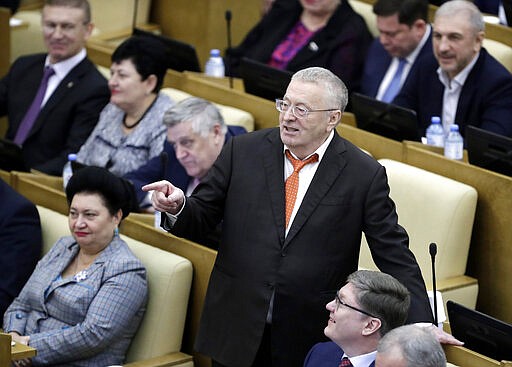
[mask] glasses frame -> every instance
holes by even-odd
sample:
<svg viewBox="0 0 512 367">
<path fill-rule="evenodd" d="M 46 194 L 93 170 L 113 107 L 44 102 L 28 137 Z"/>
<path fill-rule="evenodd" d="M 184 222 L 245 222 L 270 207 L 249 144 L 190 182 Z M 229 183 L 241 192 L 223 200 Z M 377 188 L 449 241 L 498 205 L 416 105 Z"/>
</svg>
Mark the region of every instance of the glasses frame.
<svg viewBox="0 0 512 367">
<path fill-rule="evenodd" d="M 290 104 L 289 111 L 297 118 L 307 118 L 309 114 L 309 113 L 320 112 L 328 112 L 337 111 L 340 109 L 315 109 L 311 110 L 305 107 L 299 107 L 307 112 L 302 116 L 296 113 L 296 108 L 297 106 L 293 104 Z M 276 109 L 281 113 L 285 113 L 289 110 L 282 110 L 280 106 L 283 102 L 286 102 L 282 99 L 276 99 L 275 102 Z"/>
<path fill-rule="evenodd" d="M 358 308 L 354 306 L 352 306 L 344 302 L 340 299 L 339 294 L 337 291 L 335 295 L 336 310 L 338 310 L 339 306 L 341 305 L 361 313 L 374 318 L 378 318 L 378 317 L 368 312 Z"/>
</svg>

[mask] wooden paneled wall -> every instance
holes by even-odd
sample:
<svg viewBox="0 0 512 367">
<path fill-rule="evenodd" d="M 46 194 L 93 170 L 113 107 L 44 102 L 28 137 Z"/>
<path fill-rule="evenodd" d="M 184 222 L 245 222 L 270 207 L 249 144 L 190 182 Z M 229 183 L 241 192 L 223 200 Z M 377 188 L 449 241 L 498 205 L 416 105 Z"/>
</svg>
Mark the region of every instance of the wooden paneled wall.
<svg viewBox="0 0 512 367">
<path fill-rule="evenodd" d="M 232 13 L 231 29 L 233 46 L 238 45 L 246 34 L 260 19 L 261 0 L 152 0 L 152 9 L 150 17 L 151 22 L 159 24 L 163 34 L 191 44 L 195 46 L 203 68 L 211 48 L 219 48 L 223 53 L 227 46 L 227 35 L 225 17 L 225 11 L 229 9 Z"/>
</svg>

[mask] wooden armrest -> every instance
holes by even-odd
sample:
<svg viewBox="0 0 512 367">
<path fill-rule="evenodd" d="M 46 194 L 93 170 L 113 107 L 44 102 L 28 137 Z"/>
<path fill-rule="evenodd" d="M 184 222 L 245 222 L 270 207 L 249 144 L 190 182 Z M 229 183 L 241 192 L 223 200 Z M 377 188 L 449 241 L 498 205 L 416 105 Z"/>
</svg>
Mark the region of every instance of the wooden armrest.
<svg viewBox="0 0 512 367">
<path fill-rule="evenodd" d="M 474 284 L 478 284 L 478 280 L 474 278 L 464 275 L 460 275 L 462 276 L 457 276 L 440 280 L 437 280 L 437 290 L 442 292 L 460 288 L 463 287 L 469 286 Z M 431 290 L 432 286 L 431 282 L 427 282 L 427 289 Z"/>
<path fill-rule="evenodd" d="M 146 360 L 129 363 L 122 366 L 127 367 L 160 367 L 177 366 L 184 363 L 193 361 L 193 357 L 187 354 L 180 352 L 176 352 L 161 356 L 152 358 Z"/>
<path fill-rule="evenodd" d="M 475 352 L 466 348 L 452 345 L 442 344 L 443 348 L 446 355 L 447 361 L 456 365 L 463 367 L 498 367 L 502 366 L 500 362 L 497 361 Z"/>
</svg>

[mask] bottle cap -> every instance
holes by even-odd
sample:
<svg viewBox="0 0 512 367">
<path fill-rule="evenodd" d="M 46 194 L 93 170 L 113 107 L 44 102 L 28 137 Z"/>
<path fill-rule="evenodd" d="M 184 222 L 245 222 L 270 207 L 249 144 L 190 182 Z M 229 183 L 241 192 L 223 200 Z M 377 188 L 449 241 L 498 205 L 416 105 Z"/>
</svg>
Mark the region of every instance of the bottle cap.
<svg viewBox="0 0 512 367">
<path fill-rule="evenodd" d="M 450 131 L 457 131 L 458 133 L 459 129 L 459 126 L 456 124 L 451 124 L 450 127 Z"/>
<path fill-rule="evenodd" d="M 218 49 L 211 49 L 210 54 L 210 56 L 215 57 L 220 57 L 220 50 Z"/>
<path fill-rule="evenodd" d="M 440 123 L 441 121 L 440 117 L 438 116 L 432 116 L 431 119 L 431 123 Z"/>
<path fill-rule="evenodd" d="M 77 158 L 77 154 L 73 153 L 69 153 L 71 154 L 68 154 L 68 161 L 75 161 Z"/>
</svg>

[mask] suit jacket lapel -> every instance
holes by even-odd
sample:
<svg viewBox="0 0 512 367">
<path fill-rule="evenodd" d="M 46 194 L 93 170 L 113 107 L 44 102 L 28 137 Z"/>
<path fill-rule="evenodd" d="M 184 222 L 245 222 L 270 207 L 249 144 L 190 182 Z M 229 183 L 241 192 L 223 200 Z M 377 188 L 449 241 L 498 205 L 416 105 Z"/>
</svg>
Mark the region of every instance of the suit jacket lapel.
<svg viewBox="0 0 512 367">
<path fill-rule="evenodd" d="M 29 136 L 38 131 L 44 124 L 54 107 L 58 105 L 65 96 L 78 86 L 79 81 L 89 68 L 89 63 L 88 59 L 84 59 L 69 72 L 57 87 L 45 104 L 39 114 L 34 125 L 29 134 Z"/>
<path fill-rule="evenodd" d="M 324 156 L 321 161 L 291 226 L 285 240 L 284 247 L 288 246 L 294 237 L 300 230 L 330 189 L 335 181 L 341 173 L 346 164 L 346 161 L 342 154 L 346 150 L 345 145 L 339 135 L 335 132 L 334 137 L 326 151 Z"/>
<path fill-rule="evenodd" d="M 462 87 L 456 111 L 455 123 L 459 124 L 460 129 L 464 134 L 463 127 L 466 125 L 472 123 L 476 123 L 479 121 L 467 121 L 470 116 L 471 106 L 475 93 L 477 93 L 480 82 L 476 79 L 481 74 L 480 70 L 484 62 L 486 55 L 486 50 L 482 48 L 477 60 Z"/>
<path fill-rule="evenodd" d="M 275 129 L 272 133 L 268 135 L 268 142 L 263 147 L 265 154 L 263 154 L 263 164 L 267 181 L 267 188 L 276 225 L 275 227 L 278 232 L 278 236 L 281 247 L 284 243 L 285 223 L 285 207 L 284 184 L 284 164 L 283 145 L 280 139 L 279 133 L 279 129 Z"/>
</svg>

